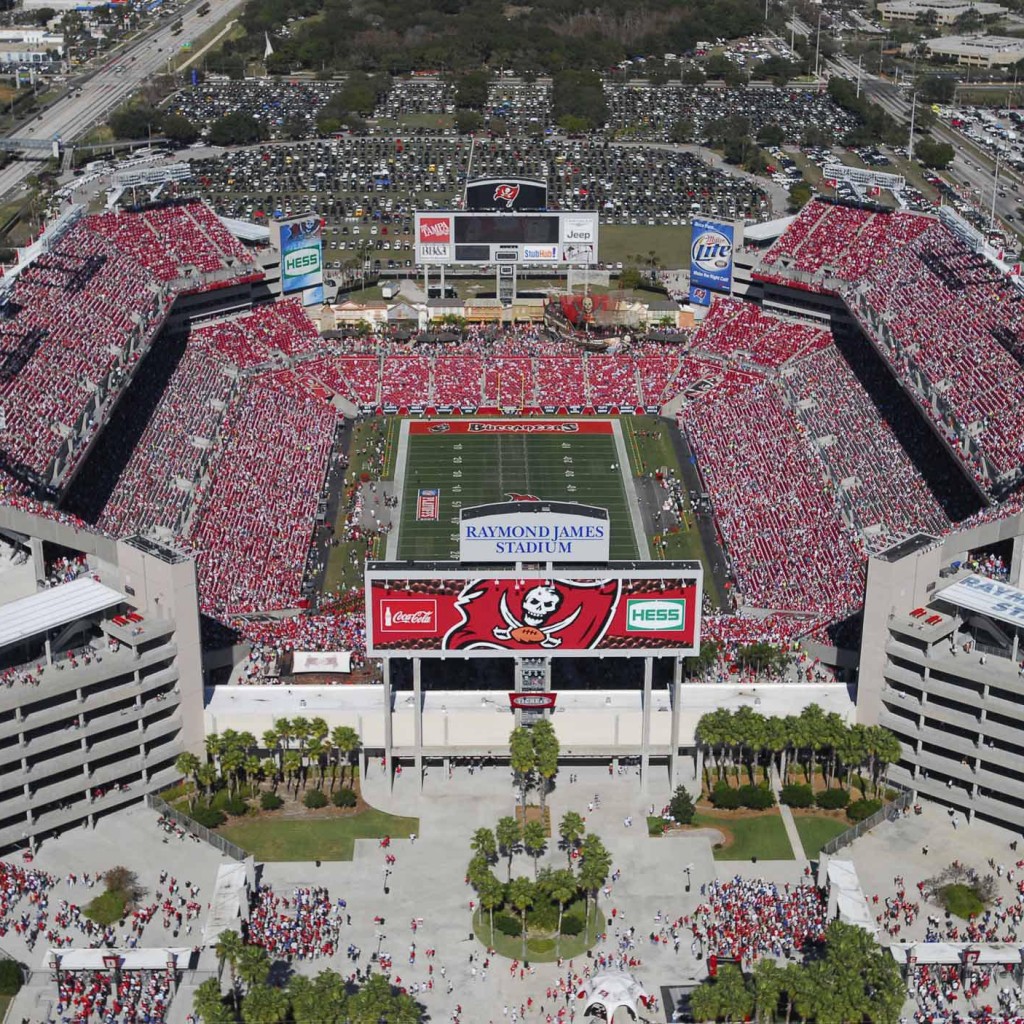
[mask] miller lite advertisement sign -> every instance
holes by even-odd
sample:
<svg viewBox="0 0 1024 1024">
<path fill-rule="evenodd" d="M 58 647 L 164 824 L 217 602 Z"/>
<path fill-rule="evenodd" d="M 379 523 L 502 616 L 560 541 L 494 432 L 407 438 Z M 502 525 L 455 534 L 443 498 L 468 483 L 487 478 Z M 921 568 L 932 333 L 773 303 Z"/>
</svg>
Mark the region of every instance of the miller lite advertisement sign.
<svg viewBox="0 0 1024 1024">
<path fill-rule="evenodd" d="M 372 656 L 572 656 L 587 652 L 616 656 L 651 654 L 690 656 L 699 649 L 702 576 L 699 563 L 676 563 L 676 570 L 576 572 L 570 577 L 550 577 L 495 571 L 484 578 L 478 573 L 446 569 L 443 578 L 425 571 L 408 571 L 402 578 L 370 568 L 367 572 L 368 653 Z"/>
<path fill-rule="evenodd" d="M 692 221 L 690 264 L 690 285 L 730 294 L 732 285 L 734 234 L 733 224 L 697 218 Z"/>
<path fill-rule="evenodd" d="M 486 178 L 469 182 L 466 189 L 466 200 L 465 209 L 472 211 L 544 211 L 547 207 L 547 183 L 539 179 L 507 178 Z"/>
</svg>

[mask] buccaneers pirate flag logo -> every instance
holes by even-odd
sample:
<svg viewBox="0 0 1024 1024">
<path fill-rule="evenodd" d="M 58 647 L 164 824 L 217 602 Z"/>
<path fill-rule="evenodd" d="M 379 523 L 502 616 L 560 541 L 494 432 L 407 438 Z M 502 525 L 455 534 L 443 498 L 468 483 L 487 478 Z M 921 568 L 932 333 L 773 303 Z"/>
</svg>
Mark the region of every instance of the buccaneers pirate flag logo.
<svg viewBox="0 0 1024 1024">
<path fill-rule="evenodd" d="M 463 620 L 451 629 L 444 639 L 444 648 L 451 650 L 488 648 L 518 651 L 535 650 L 541 652 L 562 647 L 572 650 L 593 648 L 602 640 L 609 626 L 618 603 L 621 583 L 618 579 L 593 581 L 500 579 L 470 581 L 459 596 L 456 606 Z"/>
</svg>

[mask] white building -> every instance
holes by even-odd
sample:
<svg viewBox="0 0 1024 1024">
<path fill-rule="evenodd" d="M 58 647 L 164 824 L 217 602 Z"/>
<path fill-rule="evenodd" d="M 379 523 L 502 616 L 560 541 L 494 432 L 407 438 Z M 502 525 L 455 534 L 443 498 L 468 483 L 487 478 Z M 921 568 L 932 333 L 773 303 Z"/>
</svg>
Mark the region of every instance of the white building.
<svg viewBox="0 0 1024 1024">
<path fill-rule="evenodd" d="M 1007 8 L 998 3 L 986 2 L 969 3 L 964 0 L 883 0 L 876 5 L 879 16 L 885 21 L 915 21 L 919 15 L 925 15 L 930 11 L 934 11 L 936 18 L 935 23 L 939 25 L 953 25 L 959 17 L 972 11 L 984 18 L 990 15 L 1001 15 L 1007 13 Z"/>
<path fill-rule="evenodd" d="M 977 36 L 950 36 L 934 38 L 926 41 L 922 45 L 928 55 L 934 57 L 955 60 L 958 65 L 982 68 L 989 68 L 1012 65 L 1024 59 L 1024 39 L 1005 36 L 979 35 Z"/>
</svg>

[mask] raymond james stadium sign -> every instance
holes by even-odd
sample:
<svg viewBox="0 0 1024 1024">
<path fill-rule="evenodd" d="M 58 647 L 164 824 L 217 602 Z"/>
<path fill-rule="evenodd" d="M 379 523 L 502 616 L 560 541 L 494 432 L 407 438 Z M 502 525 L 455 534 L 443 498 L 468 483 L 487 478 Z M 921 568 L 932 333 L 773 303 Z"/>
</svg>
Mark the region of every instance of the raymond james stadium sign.
<svg viewBox="0 0 1024 1024">
<path fill-rule="evenodd" d="M 584 561 L 605 563 L 610 557 L 610 526 L 606 510 L 587 506 L 545 502 L 530 496 L 518 496 L 519 500 L 462 510 L 459 527 L 460 555 L 461 561 L 479 563 L 516 561 L 524 559 L 537 559 L 556 562 Z"/>
</svg>

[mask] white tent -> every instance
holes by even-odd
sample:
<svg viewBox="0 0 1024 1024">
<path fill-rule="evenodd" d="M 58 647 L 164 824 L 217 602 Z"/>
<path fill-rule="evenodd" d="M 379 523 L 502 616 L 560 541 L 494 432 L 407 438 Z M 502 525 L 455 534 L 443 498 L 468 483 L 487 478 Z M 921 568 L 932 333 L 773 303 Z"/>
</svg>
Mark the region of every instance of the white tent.
<svg viewBox="0 0 1024 1024">
<path fill-rule="evenodd" d="M 584 1016 L 599 1007 L 603 1009 L 607 1021 L 611 1024 L 618 1009 L 623 1007 L 634 1021 L 639 1017 L 638 1005 L 641 1000 L 648 998 L 648 994 L 640 982 L 634 977 L 624 972 L 614 971 L 606 971 L 588 980 L 581 994 L 584 999 Z"/>
<path fill-rule="evenodd" d="M 248 899 L 249 889 L 247 875 L 247 864 L 234 862 L 219 867 L 210 910 L 204 930 L 203 944 L 207 946 L 214 945 L 224 930 L 238 930 L 243 919 L 248 919 Z"/>
<path fill-rule="evenodd" d="M 1009 943 L 977 943 L 925 942 L 907 943 L 891 943 L 889 948 L 891 954 L 898 964 L 905 965 L 910 960 L 919 964 L 958 965 L 962 963 L 965 950 L 970 952 L 969 959 L 979 964 L 1014 966 L 1021 964 L 1022 952 L 1017 945 Z"/>
<path fill-rule="evenodd" d="M 876 936 L 878 928 L 860 884 L 856 869 L 852 861 L 829 858 L 827 866 L 827 873 L 829 885 L 829 917 L 838 915 L 844 923 L 855 925 Z"/>
<path fill-rule="evenodd" d="M 52 969 L 58 966 L 61 971 L 100 971 L 112 966 L 112 958 L 117 957 L 117 967 L 122 970 L 165 970 L 171 960 L 179 971 L 189 968 L 193 953 L 193 948 L 174 947 L 142 948 L 132 949 L 128 948 L 114 949 L 103 947 L 99 948 L 79 949 L 48 949 L 45 963 Z"/>
</svg>

